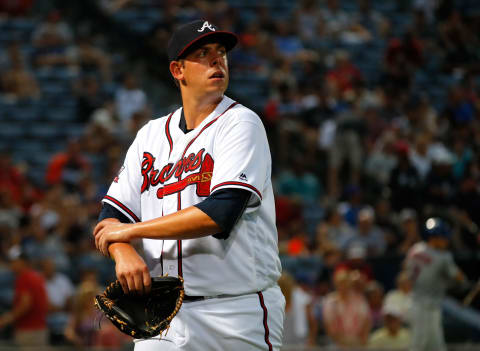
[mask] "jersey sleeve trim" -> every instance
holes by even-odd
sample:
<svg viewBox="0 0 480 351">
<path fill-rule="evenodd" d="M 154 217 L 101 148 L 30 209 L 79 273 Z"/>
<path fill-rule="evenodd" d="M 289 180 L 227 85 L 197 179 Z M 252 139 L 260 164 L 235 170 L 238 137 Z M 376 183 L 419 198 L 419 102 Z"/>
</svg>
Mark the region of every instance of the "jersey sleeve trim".
<svg viewBox="0 0 480 351">
<path fill-rule="evenodd" d="M 110 204 L 119 210 L 123 213 L 133 222 L 140 222 L 140 220 L 135 214 L 135 213 L 122 203 L 116 199 L 108 195 L 106 195 L 102 200 Z"/>
<path fill-rule="evenodd" d="M 253 186 L 249 184 L 240 182 L 232 181 L 228 181 L 216 185 L 212 188 L 210 192 L 213 193 L 213 192 L 221 187 L 227 187 L 232 185 L 236 187 L 236 186 L 248 188 L 251 192 L 252 191 L 257 194 L 257 195 L 262 201 L 262 196 L 260 191 Z"/>
</svg>

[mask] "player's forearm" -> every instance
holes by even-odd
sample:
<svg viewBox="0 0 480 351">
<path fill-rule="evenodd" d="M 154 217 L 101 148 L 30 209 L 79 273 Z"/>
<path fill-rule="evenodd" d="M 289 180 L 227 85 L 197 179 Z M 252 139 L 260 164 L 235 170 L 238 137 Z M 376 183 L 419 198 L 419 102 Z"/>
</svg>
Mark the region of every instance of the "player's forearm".
<svg viewBox="0 0 480 351">
<path fill-rule="evenodd" d="M 202 211 L 196 207 L 192 206 L 169 215 L 151 220 L 137 223 L 132 226 L 132 239 L 139 238 L 145 238 L 171 240 L 175 240 L 192 239 L 218 233 L 222 231 L 215 221 Z"/>
<path fill-rule="evenodd" d="M 137 253 L 134 247 L 129 243 L 117 242 L 119 243 L 111 243 L 108 248 L 109 253 L 111 258 L 115 261 L 122 259 L 122 256 L 125 256 L 126 254 L 133 253 L 133 251 L 136 255 Z"/>
</svg>

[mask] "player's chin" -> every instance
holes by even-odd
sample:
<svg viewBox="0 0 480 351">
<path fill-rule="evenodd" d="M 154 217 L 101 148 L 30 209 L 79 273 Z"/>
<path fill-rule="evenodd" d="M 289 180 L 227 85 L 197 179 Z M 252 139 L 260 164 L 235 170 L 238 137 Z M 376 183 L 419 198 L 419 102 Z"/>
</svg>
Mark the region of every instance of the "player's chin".
<svg viewBox="0 0 480 351">
<path fill-rule="evenodd" d="M 215 91 L 222 92 L 222 93 L 226 90 L 228 85 L 228 81 L 223 79 L 214 79 L 210 80 L 209 80 L 207 84 L 207 89 L 212 92 Z"/>
</svg>

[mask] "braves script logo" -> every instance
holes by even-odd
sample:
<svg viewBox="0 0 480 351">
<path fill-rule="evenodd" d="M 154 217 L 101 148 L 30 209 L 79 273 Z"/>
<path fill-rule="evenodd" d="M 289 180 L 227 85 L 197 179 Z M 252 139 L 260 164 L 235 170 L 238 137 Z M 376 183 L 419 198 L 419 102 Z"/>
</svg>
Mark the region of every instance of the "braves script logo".
<svg viewBox="0 0 480 351">
<path fill-rule="evenodd" d="M 181 191 L 191 184 L 195 184 L 197 187 L 196 191 L 198 196 L 206 196 L 210 195 L 210 186 L 214 164 L 212 157 L 207 152 L 203 158 L 205 149 L 201 149 L 196 154 L 192 153 L 175 163 L 170 163 L 166 165 L 160 170 L 154 168 L 155 157 L 150 152 L 144 152 L 143 157 L 141 173 L 143 178 L 141 189 L 141 194 L 152 186 L 164 183 L 174 176 L 179 180 L 173 183 L 167 184 L 157 189 L 157 198 L 162 199 L 164 196 L 173 194 Z M 189 173 L 198 169 L 197 173 Z M 181 179 L 184 174 L 185 178 Z"/>
<path fill-rule="evenodd" d="M 198 32 L 202 32 L 207 28 L 211 30 L 211 31 L 215 31 L 215 29 L 211 24 L 210 25 L 208 21 L 205 21 L 202 26 L 201 29 L 198 30 Z"/>
</svg>

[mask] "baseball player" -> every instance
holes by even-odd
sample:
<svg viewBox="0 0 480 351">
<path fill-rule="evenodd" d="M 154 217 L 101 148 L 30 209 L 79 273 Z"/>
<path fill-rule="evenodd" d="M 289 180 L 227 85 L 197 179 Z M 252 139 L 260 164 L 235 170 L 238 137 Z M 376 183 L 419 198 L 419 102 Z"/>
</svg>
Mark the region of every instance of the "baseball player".
<svg viewBox="0 0 480 351">
<path fill-rule="evenodd" d="M 181 26 L 173 34 L 168 44 L 169 69 L 180 91 L 183 106 L 167 116 L 151 121 L 139 131 L 128 151 L 123 165 L 104 199 L 100 220 L 94 231 L 97 248 L 105 255 L 109 255 L 116 261 L 116 274 L 125 292 L 140 294 L 150 289 L 150 276 L 169 275 L 183 277 L 186 297 L 178 315 L 174 319 L 167 334 L 157 338 L 135 340 L 135 350 L 280 350 L 282 337 L 285 301 L 277 282 L 281 272 L 275 223 L 274 202 L 271 180 L 271 157 L 264 127 L 255 113 L 224 95 L 229 79 L 226 53 L 236 45 L 237 37 L 232 33 L 219 30 L 210 22 L 199 20 Z M 143 259 L 129 243 L 136 238 L 143 239 Z"/>
<path fill-rule="evenodd" d="M 446 350 L 443 332 L 441 303 L 449 284 L 453 281 L 464 282 L 465 277 L 453 260 L 451 253 L 447 251 L 449 241 L 450 231 L 445 222 L 439 218 L 430 218 L 426 220 L 424 231 L 427 241 L 420 242 L 411 247 L 406 258 L 405 267 L 413 283 L 412 305 L 411 309 L 412 343 L 412 351 L 442 351 Z"/>
</svg>

